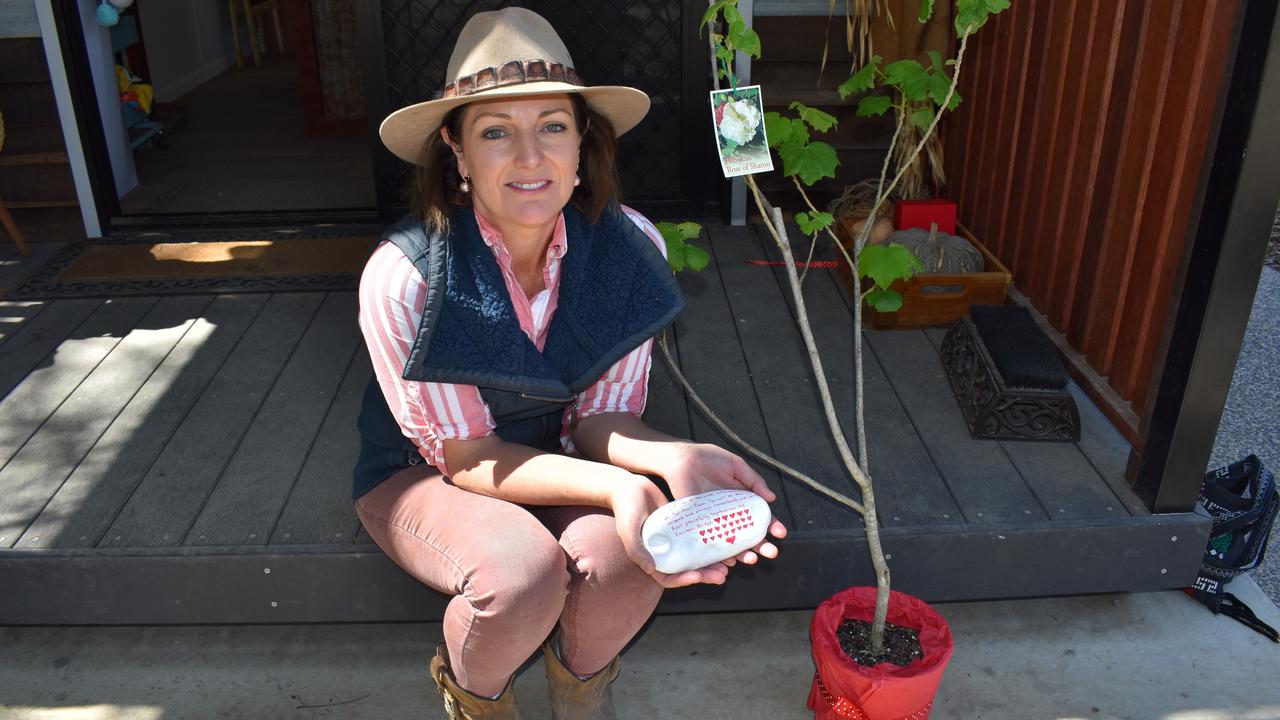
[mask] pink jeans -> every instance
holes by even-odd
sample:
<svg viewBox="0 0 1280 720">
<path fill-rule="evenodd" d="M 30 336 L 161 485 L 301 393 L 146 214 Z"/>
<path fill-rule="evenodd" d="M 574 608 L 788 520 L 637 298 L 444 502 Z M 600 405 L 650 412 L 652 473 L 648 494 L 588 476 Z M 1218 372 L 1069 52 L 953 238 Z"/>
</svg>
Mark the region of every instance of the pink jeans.
<svg viewBox="0 0 1280 720">
<path fill-rule="evenodd" d="M 417 466 L 399 472 L 356 500 L 356 511 L 370 537 L 400 567 L 431 588 L 454 596 L 444 613 L 443 630 L 455 679 L 464 688 L 477 695 L 494 696 L 503 690 L 510 677 L 560 623 L 560 655 L 569 670 L 584 676 L 604 668 L 639 630 L 655 608 L 663 589 L 629 560 L 618 537 L 613 516 L 600 509 L 584 507 L 531 508 L 461 490 L 429 466 Z"/>
</svg>

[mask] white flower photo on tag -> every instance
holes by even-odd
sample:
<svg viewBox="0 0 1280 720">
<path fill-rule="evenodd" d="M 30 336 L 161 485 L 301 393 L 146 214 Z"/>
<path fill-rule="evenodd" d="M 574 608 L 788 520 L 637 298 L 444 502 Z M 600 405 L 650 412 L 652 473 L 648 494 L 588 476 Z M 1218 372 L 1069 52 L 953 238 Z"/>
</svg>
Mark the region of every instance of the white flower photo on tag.
<svg viewBox="0 0 1280 720">
<path fill-rule="evenodd" d="M 733 177 L 773 170 L 765 129 L 763 104 L 759 85 L 711 91 L 710 95 L 713 125 L 724 177 Z"/>
</svg>

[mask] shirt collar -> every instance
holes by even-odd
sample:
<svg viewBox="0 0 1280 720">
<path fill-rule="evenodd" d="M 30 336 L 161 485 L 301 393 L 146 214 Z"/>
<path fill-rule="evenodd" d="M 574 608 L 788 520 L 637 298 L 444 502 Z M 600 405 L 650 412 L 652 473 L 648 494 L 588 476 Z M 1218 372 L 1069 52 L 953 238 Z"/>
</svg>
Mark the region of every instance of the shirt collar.
<svg viewBox="0 0 1280 720">
<path fill-rule="evenodd" d="M 500 232 L 477 211 L 472 208 L 483 240 L 492 249 L 504 256 L 509 256 L 509 252 L 503 242 Z M 567 234 L 563 212 L 561 213 L 557 220 L 547 254 L 549 259 L 562 259 L 567 251 Z"/>
</svg>

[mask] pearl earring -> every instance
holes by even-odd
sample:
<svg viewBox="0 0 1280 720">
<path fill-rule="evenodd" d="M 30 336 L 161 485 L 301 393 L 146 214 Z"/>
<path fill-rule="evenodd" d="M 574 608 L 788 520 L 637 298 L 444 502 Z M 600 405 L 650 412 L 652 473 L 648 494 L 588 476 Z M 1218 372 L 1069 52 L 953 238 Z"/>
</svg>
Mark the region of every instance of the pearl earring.
<svg viewBox="0 0 1280 720">
<path fill-rule="evenodd" d="M 471 191 L 471 187 L 469 183 L 469 178 L 464 176 L 458 187 L 459 190 L 464 193 L 468 193 Z"/>
<path fill-rule="evenodd" d="M 573 187 L 577 187 L 581 185 L 581 180 L 579 176 L 575 175 L 575 177 L 573 183 Z"/>
</svg>

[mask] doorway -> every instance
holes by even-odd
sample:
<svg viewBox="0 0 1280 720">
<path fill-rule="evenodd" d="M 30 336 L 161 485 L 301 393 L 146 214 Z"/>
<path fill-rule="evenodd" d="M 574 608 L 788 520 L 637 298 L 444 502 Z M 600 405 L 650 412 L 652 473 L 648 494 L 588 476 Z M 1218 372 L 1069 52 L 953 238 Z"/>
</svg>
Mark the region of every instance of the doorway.
<svg viewBox="0 0 1280 720">
<path fill-rule="evenodd" d="M 373 209 L 376 203 L 354 0 L 137 0 L 109 30 L 126 137 L 106 140 L 127 144 L 137 184 L 115 178 L 119 217 L 194 216 Z"/>
</svg>

